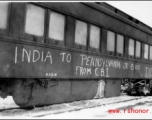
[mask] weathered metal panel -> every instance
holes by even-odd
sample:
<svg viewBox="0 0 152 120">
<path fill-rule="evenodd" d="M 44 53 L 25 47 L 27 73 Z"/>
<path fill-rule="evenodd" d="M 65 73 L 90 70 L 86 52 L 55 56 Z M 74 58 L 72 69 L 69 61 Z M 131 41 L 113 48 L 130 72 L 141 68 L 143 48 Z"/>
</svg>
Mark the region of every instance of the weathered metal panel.
<svg viewBox="0 0 152 120">
<path fill-rule="evenodd" d="M 106 82 L 105 95 L 105 97 L 110 97 L 119 96 L 121 93 L 121 80 L 119 79 L 107 79 Z"/>
<path fill-rule="evenodd" d="M 71 55 L 69 52 L 55 49 L 46 48 L 42 47 L 38 47 L 29 45 L 17 44 L 5 42 L 1 42 L 0 47 L 0 76 L 6 78 L 4 77 L 19 78 L 70 78 L 70 69 Z"/>
<path fill-rule="evenodd" d="M 56 104 L 58 103 L 69 102 L 79 100 L 84 100 L 93 99 L 96 94 L 97 90 L 97 87 L 98 81 L 94 80 L 90 81 L 91 80 L 86 80 L 82 81 L 78 80 L 73 81 L 69 80 L 57 80 L 57 85 L 51 86 L 47 88 L 45 88 L 43 87 L 38 84 L 34 86 L 32 94 L 32 98 L 28 104 L 25 105 L 27 106 L 44 105 Z"/>
<path fill-rule="evenodd" d="M 90 78 L 152 78 L 152 65 L 148 63 L 140 62 L 129 61 L 121 59 L 111 58 L 100 56 L 96 56 L 84 54 L 74 54 L 74 73 L 74 77 L 79 78 L 85 78 L 83 77 Z"/>
<path fill-rule="evenodd" d="M 152 78 L 152 65 L 145 62 L 146 63 L 142 62 L 144 63 L 138 62 L 136 62 L 135 65 L 135 78 L 143 78 L 147 79 Z"/>
<path fill-rule="evenodd" d="M 1 42 L 0 45 L 0 74 L 1 78 L 63 78 L 61 79 L 68 78 L 93 79 L 108 78 L 152 78 L 152 66 L 150 63 L 144 62 L 134 62 L 134 60 L 130 60 L 120 59 L 113 56 L 106 56 L 101 54 L 95 55 L 91 53 L 83 52 L 79 50 L 76 50 L 72 49 L 69 51 L 65 49 L 58 48 L 41 47 L 29 45 L 21 44 L 6 42 Z"/>
<path fill-rule="evenodd" d="M 74 80 L 72 81 L 71 82 L 71 92 L 70 96 L 67 101 L 69 102 L 75 100 L 80 100 L 84 99 L 82 100 L 90 99 L 94 98 L 94 97 L 96 94 L 98 86 L 98 81 L 96 80 Z"/>
<path fill-rule="evenodd" d="M 121 78 L 125 77 L 126 78 L 130 77 L 130 78 L 134 77 L 134 69 L 132 69 L 132 67 L 134 64 L 134 62 L 126 61 L 127 60 L 122 60 L 111 58 L 109 58 L 101 56 L 96 56 L 84 54 L 75 53 L 74 56 L 74 68 L 73 66 L 74 71 L 74 75 L 73 76 L 77 78 L 110 78 Z"/>
<path fill-rule="evenodd" d="M 51 105 L 50 104 L 62 103 L 67 102 L 67 100 L 71 94 L 71 81 L 67 80 L 65 81 L 57 81 L 58 84 L 52 87 L 49 87 L 46 89 L 42 87 L 37 85 L 37 86 L 33 88 L 32 94 L 32 98 L 30 102 L 29 102 L 27 106 L 43 105 L 49 105 L 47 104 Z"/>
</svg>

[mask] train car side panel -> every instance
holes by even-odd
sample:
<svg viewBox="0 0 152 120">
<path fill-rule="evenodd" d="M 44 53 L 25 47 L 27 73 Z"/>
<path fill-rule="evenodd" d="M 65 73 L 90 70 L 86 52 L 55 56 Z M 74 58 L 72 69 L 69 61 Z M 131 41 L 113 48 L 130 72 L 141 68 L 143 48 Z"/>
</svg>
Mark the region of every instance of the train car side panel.
<svg viewBox="0 0 152 120">
<path fill-rule="evenodd" d="M 60 49 L 56 50 L 53 48 L 46 48 L 26 45 L 16 44 L 8 42 L 1 42 L 1 50 L 0 54 L 2 57 L 0 58 L 1 60 L 1 75 L 5 78 L 9 77 L 16 78 L 61 78 L 59 77 L 66 78 L 85 78 L 89 79 L 93 78 L 97 79 L 102 78 L 118 78 L 116 77 L 123 78 L 146 78 L 144 77 L 150 78 L 152 77 L 151 72 L 151 66 L 148 64 L 142 63 L 140 62 L 126 61 L 122 59 L 118 59 L 104 56 L 102 57 L 99 55 L 94 56 L 90 54 L 85 54 L 74 52 L 69 52 L 65 50 Z"/>
<path fill-rule="evenodd" d="M 30 46 L 30 45 L 17 44 L 6 42 L 1 42 L 1 45 L 0 50 L 1 48 L 0 56 L 2 56 L 0 61 L 1 63 L 1 76 L 4 78 L 9 78 L 7 77 L 16 78 L 60 78 L 58 77 L 66 78 L 70 78 L 70 63 L 72 58 L 70 53 L 65 51 L 52 49 L 48 49 L 41 47 Z"/>
</svg>

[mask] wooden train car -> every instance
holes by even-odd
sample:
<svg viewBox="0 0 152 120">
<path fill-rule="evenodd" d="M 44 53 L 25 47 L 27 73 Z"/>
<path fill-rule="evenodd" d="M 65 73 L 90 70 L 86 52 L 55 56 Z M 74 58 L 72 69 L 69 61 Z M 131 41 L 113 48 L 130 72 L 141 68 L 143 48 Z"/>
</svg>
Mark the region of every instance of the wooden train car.
<svg viewBox="0 0 152 120">
<path fill-rule="evenodd" d="M 35 106 L 52 104 L 97 98 L 106 97 L 119 96 L 121 92 L 121 83 L 122 79 L 127 79 L 131 81 L 144 81 L 139 91 L 143 91 L 147 84 L 149 92 L 152 87 L 152 53 L 152 29 L 138 20 L 105 3 L 86 3 L 70 2 L 66 3 L 54 2 L 32 2 L 28 3 L 24 2 L 1 2 L 0 5 L 0 95 L 3 99 L 9 95 L 13 96 L 15 103 L 20 106 Z"/>
</svg>

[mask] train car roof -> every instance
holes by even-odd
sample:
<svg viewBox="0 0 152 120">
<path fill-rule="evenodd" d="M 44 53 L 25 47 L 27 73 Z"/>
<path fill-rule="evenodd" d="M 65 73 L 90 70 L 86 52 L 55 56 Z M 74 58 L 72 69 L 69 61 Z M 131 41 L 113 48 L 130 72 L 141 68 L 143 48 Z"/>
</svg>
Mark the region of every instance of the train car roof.
<svg viewBox="0 0 152 120">
<path fill-rule="evenodd" d="M 103 2 L 101 2 L 97 3 L 99 2 L 95 3 L 98 4 L 112 11 L 112 12 L 116 12 L 114 13 L 118 14 L 123 17 L 131 21 L 144 27 L 150 30 L 152 30 L 152 28 L 139 20 L 135 18 L 130 15 L 129 15 L 126 13 L 111 5 L 107 3 Z"/>
<path fill-rule="evenodd" d="M 107 14 L 112 16 L 125 22 L 144 31 L 145 31 L 152 35 L 152 28 L 139 20 L 124 12 L 115 7 L 110 5 L 110 4 L 103 2 L 97 2 L 93 3 L 83 3 L 93 7 L 94 8 L 100 10 L 105 13 L 107 13 Z"/>
</svg>

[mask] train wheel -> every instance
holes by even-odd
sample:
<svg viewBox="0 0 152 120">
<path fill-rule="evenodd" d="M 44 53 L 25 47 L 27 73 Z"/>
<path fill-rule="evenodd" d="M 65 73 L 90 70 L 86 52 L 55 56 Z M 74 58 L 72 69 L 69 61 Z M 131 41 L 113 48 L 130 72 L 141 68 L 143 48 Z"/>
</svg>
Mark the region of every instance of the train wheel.
<svg viewBox="0 0 152 120">
<path fill-rule="evenodd" d="M 13 91 L 13 98 L 15 102 L 18 106 L 22 106 L 23 107 L 27 106 L 31 99 L 32 95 L 32 88 L 33 88 L 32 84 L 27 84 L 27 81 L 25 80 L 26 81 L 22 80 L 17 80 Z"/>
</svg>

